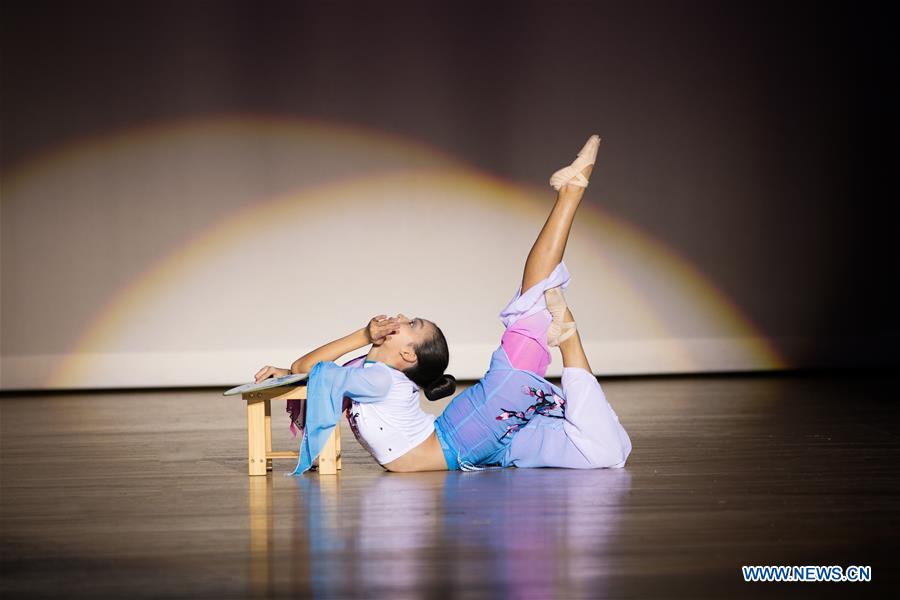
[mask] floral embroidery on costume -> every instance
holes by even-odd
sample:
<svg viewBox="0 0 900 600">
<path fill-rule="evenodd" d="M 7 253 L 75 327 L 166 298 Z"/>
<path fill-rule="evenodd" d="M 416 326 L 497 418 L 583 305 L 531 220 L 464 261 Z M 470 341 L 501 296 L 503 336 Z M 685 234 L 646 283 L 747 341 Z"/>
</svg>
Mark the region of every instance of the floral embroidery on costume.
<svg viewBox="0 0 900 600">
<path fill-rule="evenodd" d="M 531 405 L 523 411 L 517 411 L 502 409 L 500 414 L 494 419 L 499 420 L 515 419 L 518 421 L 507 426 L 506 430 L 500 440 L 524 427 L 535 415 L 540 415 L 553 418 L 564 418 L 565 412 L 565 399 L 551 392 L 549 393 L 534 387 L 523 385 L 521 391 L 532 397 L 537 397 L 538 401 Z M 559 410 L 562 414 L 551 414 L 555 410 Z"/>
<path fill-rule="evenodd" d="M 360 415 L 358 411 L 354 412 L 352 406 L 348 406 L 343 412 L 356 439 L 365 450 L 369 453 L 376 464 L 380 464 L 375 457 L 375 453 L 371 446 L 366 441 L 363 435 L 361 435 L 358 423 L 358 419 Z"/>
</svg>

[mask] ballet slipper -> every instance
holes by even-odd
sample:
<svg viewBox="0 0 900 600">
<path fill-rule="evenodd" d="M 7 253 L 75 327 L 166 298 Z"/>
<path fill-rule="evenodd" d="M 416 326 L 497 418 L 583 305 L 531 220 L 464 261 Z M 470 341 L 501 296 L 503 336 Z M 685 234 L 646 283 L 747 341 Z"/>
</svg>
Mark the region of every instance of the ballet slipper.
<svg viewBox="0 0 900 600">
<path fill-rule="evenodd" d="M 567 184 L 573 185 L 585 188 L 588 186 L 588 180 L 582 172 L 587 166 L 595 164 L 600 138 L 595 134 L 590 137 L 572 164 L 556 171 L 550 178 L 550 185 L 558 191 L 563 186 Z"/>
<path fill-rule="evenodd" d="M 561 286 L 545 289 L 544 294 L 547 308 L 552 317 L 552 321 L 556 323 L 562 323 L 564 319 L 567 306 L 565 298 L 562 291 Z"/>
<path fill-rule="evenodd" d="M 562 324 L 563 331 L 557 340 L 557 344 L 560 344 L 568 339 L 574 335 L 577 331 L 577 327 L 575 322 L 566 322 Z"/>
<path fill-rule="evenodd" d="M 575 322 L 565 322 L 560 324 L 552 323 L 548 329 L 548 346 L 553 347 L 557 347 L 563 342 L 576 333 L 577 327 Z"/>
<path fill-rule="evenodd" d="M 576 330 L 576 326 L 575 322 L 569 321 L 564 321 L 565 314 L 567 310 L 567 305 L 560 285 L 546 290 L 544 294 L 548 311 L 550 312 L 552 319 L 548 328 L 547 339 L 548 346 L 555 347 L 573 335 Z"/>
</svg>

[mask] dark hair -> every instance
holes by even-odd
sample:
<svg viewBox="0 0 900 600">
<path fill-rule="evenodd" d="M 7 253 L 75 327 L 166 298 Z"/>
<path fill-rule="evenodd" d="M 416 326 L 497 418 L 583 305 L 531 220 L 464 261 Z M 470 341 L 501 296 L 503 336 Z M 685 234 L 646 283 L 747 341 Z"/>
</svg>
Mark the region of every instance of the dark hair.
<svg viewBox="0 0 900 600">
<path fill-rule="evenodd" d="M 456 380 L 454 376 L 443 373 L 449 364 L 449 352 L 447 342 L 440 328 L 436 324 L 431 323 L 434 329 L 434 335 L 416 347 L 417 364 L 403 372 L 409 379 L 422 388 L 428 400 L 434 401 L 454 393 Z"/>
</svg>

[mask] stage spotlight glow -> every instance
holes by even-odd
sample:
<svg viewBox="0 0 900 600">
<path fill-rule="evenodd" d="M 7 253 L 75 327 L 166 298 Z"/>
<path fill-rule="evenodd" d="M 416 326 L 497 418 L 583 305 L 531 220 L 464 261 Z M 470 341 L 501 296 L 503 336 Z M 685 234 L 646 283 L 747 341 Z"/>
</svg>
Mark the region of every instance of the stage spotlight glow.
<svg viewBox="0 0 900 600">
<path fill-rule="evenodd" d="M 28 304 L 27 296 L 57 292 L 49 310 L 67 311 L 65 296 L 79 296 L 83 304 L 68 309 L 67 319 L 82 323 L 75 329 L 10 326 L 3 387 L 82 388 L 86 387 L 220 385 L 243 381 L 263 362 L 287 363 L 299 353 L 362 325 L 359 319 L 389 310 L 421 315 L 439 322 L 451 342 L 451 372 L 461 378 L 480 378 L 500 334 L 498 312 L 515 291 L 527 253 L 551 206 L 554 192 L 504 181 L 426 145 L 381 132 L 310 120 L 240 115 L 140 128 L 70 145 L 14 170 L 4 184 L 5 212 L 32 237 L 18 239 L 4 283 L 21 289 L 7 309 L 32 322 L 49 306 Z M 786 366 L 771 344 L 715 285 L 676 251 L 604 210 L 600 201 L 583 202 L 564 258 L 573 275 L 568 295 L 593 364 L 602 374 L 766 369 Z M 76 265 L 108 264 L 108 273 L 87 281 L 59 266 L 47 269 L 47 253 L 71 258 Z M 48 209 L 62 212 L 64 223 L 47 231 L 38 225 Z M 167 240 L 154 251 L 128 257 L 129 241 L 145 247 L 156 237 Z M 28 269 L 36 252 L 45 261 L 43 269 Z M 116 240 L 100 245 L 93 236 L 115 236 Z M 557 358 L 549 375 L 560 372 Z M 595 175 L 602 178 L 602 155 Z"/>
</svg>

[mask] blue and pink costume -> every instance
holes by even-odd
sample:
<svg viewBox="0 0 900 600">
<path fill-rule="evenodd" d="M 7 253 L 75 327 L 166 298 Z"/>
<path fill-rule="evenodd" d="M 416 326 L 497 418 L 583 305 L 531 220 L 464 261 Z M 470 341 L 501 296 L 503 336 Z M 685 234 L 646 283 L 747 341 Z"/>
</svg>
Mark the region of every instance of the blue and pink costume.
<svg viewBox="0 0 900 600">
<path fill-rule="evenodd" d="M 551 318 L 544 297 L 544 291 L 555 286 L 568 287 L 570 276 L 564 262 L 560 262 L 550 275 L 523 293 L 520 287 L 499 316 L 506 327 L 499 346 L 492 356 L 489 368 L 481 380 L 455 397 L 434 424 L 449 469 L 470 469 L 488 465 L 528 467 L 614 468 L 623 467 L 631 450 L 631 441 L 608 402 L 596 377 L 585 369 L 564 367 L 561 380 L 561 389 L 543 378 L 552 358 L 546 340 Z"/>
<path fill-rule="evenodd" d="M 543 292 L 556 286 L 568 287 L 570 275 L 562 260 L 547 277 L 524 292 L 519 288 L 499 316 L 506 327 L 499 346 L 492 355 L 488 371 L 478 382 L 454 397 L 434 425 L 449 470 L 473 470 L 490 466 L 593 468 L 618 468 L 623 466 L 632 449 L 631 441 L 594 375 L 583 368 L 563 367 L 561 389 L 543 378 L 552 359 L 546 339 L 551 319 Z M 358 368 L 362 366 L 365 355 L 340 366 L 332 362 L 319 362 L 309 375 L 309 398 L 318 400 L 307 404 L 300 456 L 294 475 L 307 471 L 338 421 L 346 396 L 361 402 L 377 402 L 379 398 L 372 385 Z M 293 422 L 302 423 L 303 408 L 300 402 L 288 403 Z"/>
</svg>

